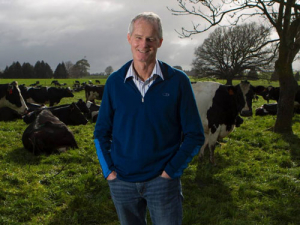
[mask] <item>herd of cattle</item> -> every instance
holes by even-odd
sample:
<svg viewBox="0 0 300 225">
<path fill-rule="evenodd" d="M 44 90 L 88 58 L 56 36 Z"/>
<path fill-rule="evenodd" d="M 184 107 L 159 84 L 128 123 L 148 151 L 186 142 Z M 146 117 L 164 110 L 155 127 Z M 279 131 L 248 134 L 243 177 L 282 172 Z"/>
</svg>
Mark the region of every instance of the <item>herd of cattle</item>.
<svg viewBox="0 0 300 225">
<path fill-rule="evenodd" d="M 25 148 L 31 151 L 35 154 L 43 153 L 50 153 L 54 151 L 61 151 L 68 148 L 78 148 L 72 132 L 68 129 L 67 125 L 86 125 L 89 119 L 95 123 L 100 106 L 95 103 L 96 98 L 101 100 L 104 88 L 104 85 L 99 85 L 85 84 L 84 87 L 86 97 L 85 101 L 81 99 L 70 104 L 59 105 L 62 98 L 74 97 L 73 90 L 69 88 L 59 87 L 39 87 L 32 85 L 29 86 L 19 85 L 16 81 L 9 84 L 0 84 L 0 121 L 10 121 L 18 119 L 22 119 L 25 123 L 30 125 L 25 130 L 22 137 L 22 141 Z M 37 81 L 35 85 L 40 84 Z"/>
<path fill-rule="evenodd" d="M 39 87 L 20 85 L 16 82 L 8 84 L 0 84 L 0 121 L 9 121 L 17 119 L 22 119 L 28 126 L 23 133 L 22 140 L 24 147 L 36 154 L 44 152 L 49 153 L 57 150 L 62 151 L 68 148 L 78 148 L 77 143 L 67 125 L 86 125 L 88 120 L 95 123 L 100 106 L 95 103 L 96 99 L 101 100 L 104 88 L 104 85 L 83 84 L 85 85 L 74 84 L 73 89 L 61 87 L 54 81 L 55 87 Z M 234 86 L 223 85 L 215 82 L 196 82 L 191 84 L 196 98 L 197 105 L 202 121 L 205 133 L 205 142 L 200 151 L 199 158 L 203 157 L 205 148 L 210 149 L 210 161 L 214 164 L 214 151 L 217 141 L 229 135 L 235 127 L 239 127 L 243 122 L 242 117 L 247 117 L 252 116 L 252 102 L 256 95 L 262 96 L 268 103 L 257 109 L 256 110 L 256 115 L 264 115 L 271 114 L 276 115 L 277 111 L 277 103 L 269 104 L 269 100 L 279 101 L 279 88 L 274 87 L 254 86 L 247 81 L 241 81 L 238 85 Z M 74 97 L 73 92 L 81 86 L 85 87 L 80 89 L 85 91 L 85 101 L 81 99 L 70 104 L 58 105 L 62 98 Z M 296 94 L 295 101 L 296 105 L 300 105 L 300 90 Z M 296 107 L 295 113 L 299 113 Z"/>
</svg>

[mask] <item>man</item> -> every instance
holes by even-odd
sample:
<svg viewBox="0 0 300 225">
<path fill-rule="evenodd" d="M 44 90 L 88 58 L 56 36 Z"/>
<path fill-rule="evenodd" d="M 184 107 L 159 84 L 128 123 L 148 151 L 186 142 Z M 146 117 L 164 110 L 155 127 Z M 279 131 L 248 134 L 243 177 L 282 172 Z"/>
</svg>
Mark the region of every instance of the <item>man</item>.
<svg viewBox="0 0 300 225">
<path fill-rule="evenodd" d="M 94 133 L 96 150 L 102 169 L 104 177 L 107 179 L 119 219 L 122 225 L 139 225 L 146 224 L 146 212 L 148 207 L 152 223 L 158 225 L 181 224 L 182 218 L 182 195 L 180 177 L 190 161 L 198 152 L 204 141 L 204 135 L 202 125 L 188 77 L 182 71 L 174 69 L 165 63 L 156 59 L 157 50 L 163 43 L 161 20 L 155 13 L 141 13 L 131 21 L 127 38 L 131 48 L 133 59 L 109 76 L 106 83 L 102 101 Z"/>
</svg>

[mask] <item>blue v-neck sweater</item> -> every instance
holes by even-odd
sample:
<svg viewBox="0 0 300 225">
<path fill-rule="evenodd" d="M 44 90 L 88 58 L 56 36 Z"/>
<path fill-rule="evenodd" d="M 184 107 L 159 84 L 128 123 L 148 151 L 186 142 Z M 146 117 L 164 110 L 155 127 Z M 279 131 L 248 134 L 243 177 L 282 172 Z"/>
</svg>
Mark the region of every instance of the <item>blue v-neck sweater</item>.
<svg viewBox="0 0 300 225">
<path fill-rule="evenodd" d="M 154 178 L 158 176 L 165 170 L 172 179 L 181 176 L 184 170 L 192 159 L 199 151 L 205 140 L 202 125 L 189 79 L 186 74 L 160 61 L 159 62 L 163 75 L 164 79 L 158 76 L 146 93 L 143 100 L 141 94 L 131 79 L 124 80 L 132 61 L 131 60 L 117 71 L 111 74 L 107 80 L 94 132 L 96 150 L 105 179 L 112 171 L 116 171 L 118 179 L 130 182 L 143 182 Z"/>
</svg>

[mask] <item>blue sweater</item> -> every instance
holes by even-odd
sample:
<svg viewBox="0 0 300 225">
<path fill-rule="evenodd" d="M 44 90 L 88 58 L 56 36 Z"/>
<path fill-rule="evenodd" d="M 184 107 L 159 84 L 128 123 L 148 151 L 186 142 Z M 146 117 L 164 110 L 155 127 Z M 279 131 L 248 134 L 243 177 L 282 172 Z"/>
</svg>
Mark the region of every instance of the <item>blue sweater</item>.
<svg viewBox="0 0 300 225">
<path fill-rule="evenodd" d="M 194 95 L 188 78 L 185 73 L 159 61 L 164 78 L 157 77 L 146 93 L 143 102 L 141 94 L 131 79 L 124 80 L 132 61 L 131 60 L 117 71 L 110 75 L 106 83 L 102 100 L 94 133 L 96 150 L 105 179 L 112 171 L 116 171 L 118 179 L 130 182 L 143 182 L 154 178 L 158 176 L 165 170 L 171 178 L 179 177 L 192 159 L 199 151 L 205 140 L 201 120 L 197 108 Z"/>
</svg>

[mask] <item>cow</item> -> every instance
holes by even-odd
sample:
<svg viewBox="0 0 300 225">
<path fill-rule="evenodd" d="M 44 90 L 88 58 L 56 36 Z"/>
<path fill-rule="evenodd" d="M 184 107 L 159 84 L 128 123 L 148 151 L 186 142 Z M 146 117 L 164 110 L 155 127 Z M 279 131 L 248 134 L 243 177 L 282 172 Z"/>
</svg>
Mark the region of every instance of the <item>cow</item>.
<svg viewBox="0 0 300 225">
<path fill-rule="evenodd" d="M 56 86 L 61 86 L 61 85 L 57 80 L 53 80 L 51 83 L 51 85 L 54 84 Z"/>
<path fill-rule="evenodd" d="M 268 101 L 267 96 L 267 88 L 265 86 L 259 85 L 258 86 L 254 86 L 255 91 L 254 98 L 256 100 L 258 100 L 258 95 L 263 97 L 263 99 Z"/>
<path fill-rule="evenodd" d="M 96 122 L 98 116 L 99 108 L 100 110 L 100 105 L 96 105 L 96 104 L 90 101 L 89 100 L 86 104 L 88 109 L 89 109 L 89 113 L 87 114 L 86 115 L 87 118 L 92 120 L 92 122 Z"/>
<path fill-rule="evenodd" d="M 42 153 L 49 154 L 57 151 L 62 152 L 60 151 L 65 151 L 69 148 L 79 148 L 73 134 L 68 128 L 65 124 L 56 117 L 48 110 L 43 110 L 31 124 L 27 127 L 23 133 L 22 137 L 22 141 L 24 148 L 32 152 L 33 154 L 38 155 Z"/>
<path fill-rule="evenodd" d="M 37 80 L 35 83 L 28 85 L 31 86 L 36 86 L 40 84 L 39 80 L 38 82 Z"/>
<path fill-rule="evenodd" d="M 246 117 L 252 116 L 252 101 L 255 91 L 254 87 L 247 81 L 241 81 L 241 83 L 235 86 L 225 85 L 215 82 L 198 82 L 191 84 L 193 89 L 197 105 L 204 129 L 205 137 L 205 142 L 200 150 L 199 159 L 203 159 L 205 147 L 208 147 L 210 151 L 210 162 L 215 164 L 214 157 L 214 152 L 217 141 L 227 136 L 232 132 L 234 128 L 239 126 L 243 123 L 243 119 L 239 115 Z"/>
<path fill-rule="evenodd" d="M 102 96 L 104 91 L 104 85 L 100 85 L 96 86 L 92 85 L 87 85 L 86 84 L 85 89 L 86 102 L 90 101 L 94 103 L 95 103 L 95 99 L 100 100 L 102 100 Z"/>
<path fill-rule="evenodd" d="M 21 91 L 24 98 L 26 102 L 30 103 L 45 104 L 49 104 L 49 106 L 53 106 L 57 104 L 61 101 L 62 98 L 67 97 L 74 97 L 74 96 L 70 88 L 64 88 L 48 87 L 36 88 L 28 87 L 30 88 L 24 87 L 23 86 Z"/>
<path fill-rule="evenodd" d="M 267 87 L 267 88 L 265 92 L 267 98 L 268 103 L 269 102 L 268 100 L 275 100 L 277 102 L 279 101 L 280 91 L 280 87 L 276 87 L 271 86 Z M 295 95 L 294 103 L 295 107 L 296 105 L 300 105 L 300 89 L 298 86 L 298 89 Z"/>
<path fill-rule="evenodd" d="M 277 103 L 274 103 L 270 104 L 265 104 L 255 110 L 255 115 L 259 116 L 270 115 L 277 115 Z"/>
<path fill-rule="evenodd" d="M 268 86 L 266 90 L 265 91 L 266 99 L 269 104 L 269 100 L 274 100 L 278 102 L 279 99 L 280 89 L 279 87 Z"/>
<path fill-rule="evenodd" d="M 86 103 L 81 99 L 79 99 L 76 103 L 77 106 L 83 114 L 88 114 L 90 111 Z"/>
<path fill-rule="evenodd" d="M 0 84 L 0 108 L 7 107 L 13 110 L 14 110 L 21 115 L 26 114 L 28 109 L 26 104 L 21 94 L 20 90 L 16 81 L 15 81 L 10 84 Z"/>
<path fill-rule="evenodd" d="M 67 125 L 86 125 L 88 121 L 77 106 L 76 103 L 71 103 L 73 104 L 68 104 L 57 106 L 38 109 L 28 114 L 23 117 L 23 121 L 27 124 L 32 123 L 35 119 L 42 111 L 47 110 L 49 111 L 60 120 Z"/>
<path fill-rule="evenodd" d="M 277 103 L 273 103 L 269 104 L 264 104 L 260 107 L 255 110 L 255 115 L 259 116 L 272 115 L 277 115 L 278 105 Z M 294 103 L 294 108 L 293 113 L 296 114 L 300 114 L 300 105 L 296 103 L 295 105 Z"/>
</svg>

